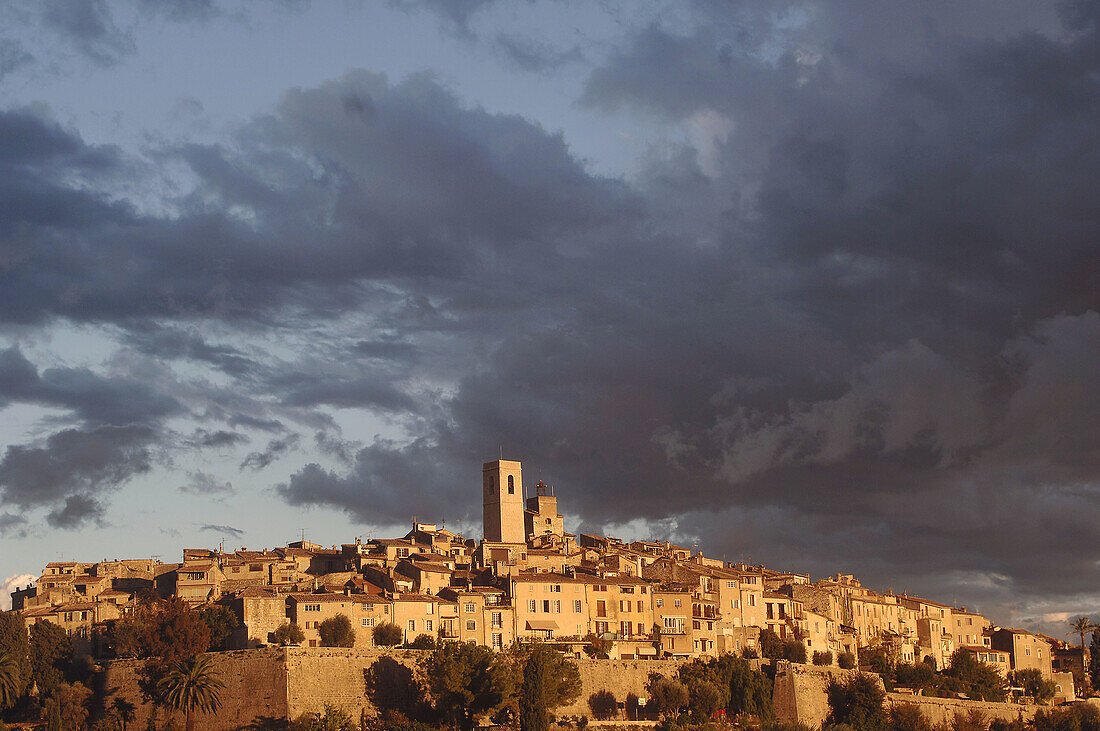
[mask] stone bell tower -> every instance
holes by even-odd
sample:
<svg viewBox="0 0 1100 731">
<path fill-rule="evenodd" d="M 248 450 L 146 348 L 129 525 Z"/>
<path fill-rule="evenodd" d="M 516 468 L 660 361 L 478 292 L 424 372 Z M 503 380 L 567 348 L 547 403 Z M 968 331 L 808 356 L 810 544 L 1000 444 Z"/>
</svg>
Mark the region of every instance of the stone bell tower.
<svg viewBox="0 0 1100 731">
<path fill-rule="evenodd" d="M 483 463 L 483 515 L 484 535 L 485 541 L 523 544 L 525 540 L 524 514 L 521 463 L 517 461 L 500 460 Z"/>
</svg>

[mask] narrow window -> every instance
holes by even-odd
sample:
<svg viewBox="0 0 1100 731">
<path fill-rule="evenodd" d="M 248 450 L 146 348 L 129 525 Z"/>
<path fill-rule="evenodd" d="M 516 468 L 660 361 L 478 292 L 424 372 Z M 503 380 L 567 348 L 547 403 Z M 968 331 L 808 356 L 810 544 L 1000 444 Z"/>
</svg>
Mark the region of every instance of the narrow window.
<svg viewBox="0 0 1100 731">
<path fill-rule="evenodd" d="M 514 476 L 509 474 L 507 480 L 508 490 L 508 494 L 514 494 Z"/>
</svg>

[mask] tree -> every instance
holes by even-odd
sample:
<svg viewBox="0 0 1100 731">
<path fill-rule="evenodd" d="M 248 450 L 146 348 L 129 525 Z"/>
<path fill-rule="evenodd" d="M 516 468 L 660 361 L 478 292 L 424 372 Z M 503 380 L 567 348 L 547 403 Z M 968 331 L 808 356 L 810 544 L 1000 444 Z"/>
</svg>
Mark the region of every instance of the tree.
<svg viewBox="0 0 1100 731">
<path fill-rule="evenodd" d="M 227 606 L 214 604 L 203 607 L 198 613 L 199 619 L 205 624 L 209 631 L 210 638 L 207 650 L 212 651 L 227 649 L 227 644 L 233 634 L 241 624 L 235 612 Z"/>
<path fill-rule="evenodd" d="M 689 697 L 688 708 L 692 717 L 699 721 L 708 721 L 714 713 L 724 706 L 724 695 L 713 683 L 706 681 L 697 681 L 688 685 Z"/>
<path fill-rule="evenodd" d="M 687 690 L 684 685 L 677 680 L 656 674 L 651 675 L 646 687 L 650 697 L 650 702 L 655 710 L 667 719 L 674 718 L 688 703 L 689 699 Z"/>
<path fill-rule="evenodd" d="M 535 651 L 531 653 L 524 667 L 523 680 L 519 701 L 519 718 L 521 731 L 549 731 L 549 717 L 545 689 L 548 680 L 542 647 L 537 647 Z"/>
<path fill-rule="evenodd" d="M 92 699 L 93 692 L 80 683 L 61 683 L 54 693 L 53 698 L 57 706 L 62 728 L 67 729 L 80 729 L 84 727 L 89 715 L 88 702 Z"/>
<path fill-rule="evenodd" d="M 349 714 L 332 705 L 325 705 L 323 714 L 304 714 L 291 723 L 290 727 L 291 731 L 357 731 L 358 727 Z"/>
<path fill-rule="evenodd" d="M 417 718 L 425 715 L 422 701 L 423 692 L 411 669 L 391 658 L 384 656 L 375 661 L 364 673 L 367 695 L 373 705 L 381 711 L 394 711 L 410 718 Z"/>
<path fill-rule="evenodd" d="M 593 633 L 589 633 L 585 638 L 586 643 L 585 652 L 592 657 L 607 657 L 614 643 L 612 640 L 599 636 Z"/>
<path fill-rule="evenodd" d="M 119 719 L 123 731 L 125 731 L 127 724 L 135 719 L 135 704 L 122 697 L 118 697 L 113 700 L 112 705 L 113 710 Z"/>
<path fill-rule="evenodd" d="M 285 622 L 272 633 L 272 640 L 276 643 L 283 646 L 300 644 L 305 638 L 303 630 L 295 623 L 291 622 Z"/>
<path fill-rule="evenodd" d="M 915 703 L 897 703 L 891 706 L 888 714 L 890 731 L 932 731 L 931 723 Z"/>
<path fill-rule="evenodd" d="M 1011 683 L 1023 688 L 1025 695 L 1031 697 L 1038 703 L 1044 703 L 1053 698 L 1057 688 L 1053 681 L 1044 679 L 1037 668 L 1029 668 L 1011 672 L 1009 678 Z"/>
<path fill-rule="evenodd" d="M 541 729 L 542 719 L 548 719 L 549 710 L 571 703 L 579 697 L 581 688 L 580 674 L 575 664 L 560 653 L 544 645 L 537 645 L 526 652 L 519 652 L 518 662 L 522 664 L 522 688 L 518 699 L 521 728 Z"/>
<path fill-rule="evenodd" d="M 614 719 L 617 715 L 618 707 L 618 702 L 613 692 L 607 689 L 603 689 L 590 695 L 587 702 L 590 710 L 594 718 L 602 721 Z"/>
<path fill-rule="evenodd" d="M 1095 689 L 1100 689 L 1100 629 L 1094 629 L 1091 640 L 1089 649 L 1090 659 L 1090 674 L 1092 687 Z"/>
<path fill-rule="evenodd" d="M 19 662 L 12 652 L 5 650 L 0 652 L 0 711 L 14 706 L 22 694 L 21 668 Z"/>
<path fill-rule="evenodd" d="M 503 709 L 511 703 L 516 692 L 517 681 L 515 669 L 502 657 L 498 657 L 487 647 L 466 643 L 445 643 L 420 662 L 438 714 L 454 727 L 466 730 L 473 729 L 476 717 Z"/>
<path fill-rule="evenodd" d="M 760 652 L 764 658 L 773 659 L 781 659 L 783 656 L 784 646 L 783 642 L 775 631 L 770 629 L 765 629 L 760 632 L 759 640 Z"/>
<path fill-rule="evenodd" d="M 856 659 L 854 654 L 850 651 L 844 651 L 838 655 L 837 660 L 838 666 L 842 669 L 852 669 L 855 667 Z"/>
<path fill-rule="evenodd" d="M 949 666 L 943 673 L 958 680 L 967 694 L 973 699 L 991 701 L 1003 701 L 1006 691 L 1004 679 L 996 668 L 988 664 L 976 660 L 973 653 L 960 649 L 952 655 Z"/>
<path fill-rule="evenodd" d="M 773 689 L 771 680 L 761 672 L 753 669 L 750 663 L 745 659 L 730 655 L 726 655 L 719 659 L 717 664 L 728 679 L 729 697 L 727 712 L 730 717 L 742 715 L 754 717 L 762 721 L 770 720 L 774 713 L 772 701 Z"/>
<path fill-rule="evenodd" d="M 885 693 L 876 676 L 865 673 L 853 674 L 842 682 L 833 682 L 828 686 L 827 694 L 830 711 L 827 720 L 828 724 L 846 724 L 861 731 L 886 731 L 888 718 L 884 709 Z"/>
<path fill-rule="evenodd" d="M 22 696 L 31 682 L 32 670 L 30 660 L 30 648 L 28 632 L 22 615 L 17 611 L 0 611 L 0 656 L 9 655 L 6 674 L 8 690 L 13 705 Z M 3 696 L 0 696 L 0 708 L 4 707 Z"/>
<path fill-rule="evenodd" d="M 827 666 L 832 665 L 833 659 L 832 651 L 815 651 L 812 657 L 812 661 L 815 666 Z"/>
<path fill-rule="evenodd" d="M 214 671 L 209 657 L 205 655 L 197 655 L 190 658 L 176 661 L 170 664 L 164 677 L 160 680 L 161 694 L 167 706 L 185 714 L 187 731 L 194 731 L 194 714 L 196 710 L 205 714 L 216 714 L 220 707 L 220 690 L 225 687 Z"/>
<path fill-rule="evenodd" d="M 32 680 L 43 695 L 52 695 L 65 679 L 65 670 L 71 661 L 73 652 L 71 640 L 64 630 L 59 626 L 50 622 L 39 622 L 31 626 L 29 633 L 31 652 Z"/>
<path fill-rule="evenodd" d="M 372 631 L 372 641 L 377 646 L 393 647 L 399 645 L 403 639 L 403 634 L 400 628 L 396 624 L 390 623 L 383 623 L 375 626 Z"/>
<path fill-rule="evenodd" d="M 1098 625 L 1091 621 L 1090 617 L 1080 616 L 1070 623 L 1071 631 L 1077 633 L 1080 638 L 1080 646 L 1083 653 L 1085 649 L 1085 636 L 1098 628 Z"/>
<path fill-rule="evenodd" d="M 319 628 L 319 632 L 322 646 L 331 647 L 353 647 L 356 639 L 355 633 L 349 618 L 343 614 L 339 614 L 321 622 Z"/>
</svg>

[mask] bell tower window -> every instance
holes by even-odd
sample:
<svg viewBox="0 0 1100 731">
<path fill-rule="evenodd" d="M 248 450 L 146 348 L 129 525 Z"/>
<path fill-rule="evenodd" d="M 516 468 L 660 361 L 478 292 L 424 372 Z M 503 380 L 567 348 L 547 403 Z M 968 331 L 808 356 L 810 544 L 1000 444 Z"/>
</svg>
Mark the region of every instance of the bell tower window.
<svg viewBox="0 0 1100 731">
<path fill-rule="evenodd" d="M 514 481 L 514 476 L 509 474 L 507 480 L 508 494 L 515 494 Z"/>
</svg>

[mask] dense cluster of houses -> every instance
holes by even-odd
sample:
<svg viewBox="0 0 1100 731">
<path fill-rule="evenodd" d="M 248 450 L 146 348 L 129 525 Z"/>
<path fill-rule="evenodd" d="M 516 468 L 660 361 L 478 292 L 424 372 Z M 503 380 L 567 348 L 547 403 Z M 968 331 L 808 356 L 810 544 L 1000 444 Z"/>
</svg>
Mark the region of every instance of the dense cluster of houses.
<svg viewBox="0 0 1100 731">
<path fill-rule="evenodd" d="M 416 522 L 404 538 L 361 540 L 331 548 L 302 540 L 269 551 L 185 549 L 180 563 L 139 560 L 48 563 L 37 583 L 12 593 L 13 605 L 29 622 L 52 621 L 91 648 L 98 630 L 132 610 L 142 589 L 195 604 L 220 603 L 233 609 L 242 623 L 231 643 L 239 649 L 267 645 L 280 624 L 294 622 L 305 632 L 304 646 L 320 646 L 319 625 L 340 613 L 351 619 L 359 646 L 370 645 L 377 625 L 396 624 L 408 642 L 421 635 L 472 642 L 500 650 L 516 641 L 550 641 L 564 649 L 579 651 L 597 637 L 610 656 L 620 658 L 701 657 L 758 648 L 762 630 L 803 643 L 808 653 L 859 654 L 861 649 L 887 645 L 900 661 L 932 660 L 942 669 L 959 648 L 1002 671 L 1035 667 L 1049 680 L 1059 671 L 1083 670 L 1087 658 L 1078 647 L 1022 630 L 997 627 L 982 614 L 920 598 L 870 590 L 849 574 L 813 581 L 807 575 L 721 561 L 666 541 L 622 541 L 612 537 L 567 533 L 552 490 L 541 482 L 526 496 L 519 462 L 500 460 L 483 465 L 484 539 L 465 538 L 440 525 Z"/>
</svg>

